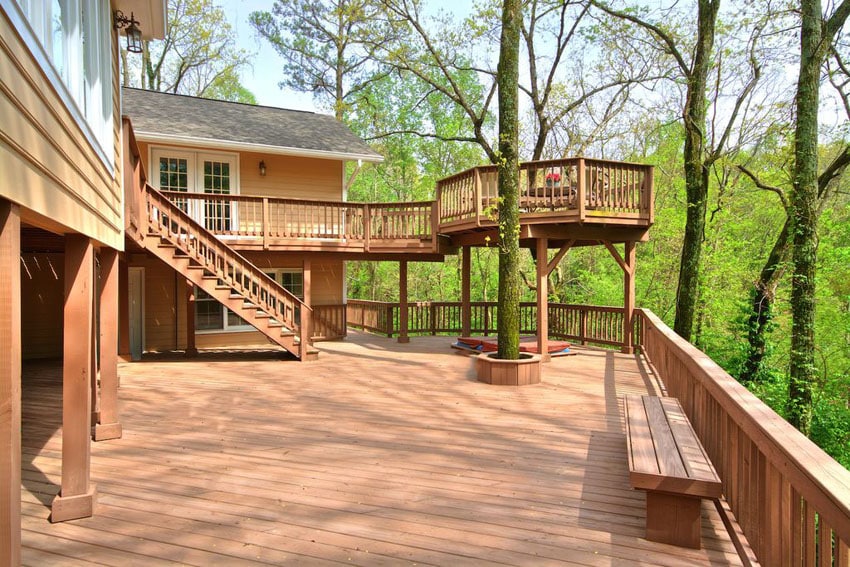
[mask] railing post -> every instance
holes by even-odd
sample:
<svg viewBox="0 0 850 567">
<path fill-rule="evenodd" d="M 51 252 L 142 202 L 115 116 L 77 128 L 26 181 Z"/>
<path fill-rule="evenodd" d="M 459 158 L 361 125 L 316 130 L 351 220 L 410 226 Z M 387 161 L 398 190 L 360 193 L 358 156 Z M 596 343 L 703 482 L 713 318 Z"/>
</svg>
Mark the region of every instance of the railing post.
<svg viewBox="0 0 850 567">
<path fill-rule="evenodd" d="M 641 204 L 648 212 L 648 220 L 651 225 L 654 221 L 654 166 L 647 166 L 647 170 L 644 182 L 645 189 L 642 195 L 642 198 L 647 202 Z"/>
<path fill-rule="evenodd" d="M 582 157 L 578 158 L 577 173 L 577 191 L 576 196 L 579 218 L 580 221 L 584 221 L 585 217 L 586 195 L 587 191 L 585 169 L 585 159 Z"/>
<path fill-rule="evenodd" d="M 429 307 L 430 329 L 430 334 L 434 337 L 437 333 L 436 317 L 437 311 L 436 306 L 433 302 L 429 302 Z"/>
<path fill-rule="evenodd" d="M 482 186 L 482 181 L 479 168 L 475 168 L 474 181 L 473 179 L 474 187 L 473 193 L 475 217 L 477 226 L 481 226 L 482 202 L 481 192 Z"/>
<path fill-rule="evenodd" d="M 579 340 L 582 345 L 587 345 L 587 310 L 583 307 L 580 306 L 579 309 L 580 316 L 579 329 Z"/>
<path fill-rule="evenodd" d="M 439 251 L 438 240 L 439 226 L 438 201 L 434 201 L 431 205 L 430 213 L 431 219 L 431 230 L 432 250 L 435 254 Z"/>
<path fill-rule="evenodd" d="M 386 327 L 385 329 L 388 338 L 392 338 L 395 326 L 393 314 L 393 305 L 389 303 L 385 305 L 386 315 L 385 322 Z"/>
<path fill-rule="evenodd" d="M 370 249 L 371 231 L 371 216 L 370 207 L 368 203 L 363 205 L 363 219 L 362 217 L 364 240 L 364 248 L 367 253 Z"/>
<path fill-rule="evenodd" d="M 268 237 L 269 239 L 269 203 L 267 197 L 263 197 L 262 202 L 262 231 L 263 249 L 268 250 L 269 248 Z"/>
</svg>

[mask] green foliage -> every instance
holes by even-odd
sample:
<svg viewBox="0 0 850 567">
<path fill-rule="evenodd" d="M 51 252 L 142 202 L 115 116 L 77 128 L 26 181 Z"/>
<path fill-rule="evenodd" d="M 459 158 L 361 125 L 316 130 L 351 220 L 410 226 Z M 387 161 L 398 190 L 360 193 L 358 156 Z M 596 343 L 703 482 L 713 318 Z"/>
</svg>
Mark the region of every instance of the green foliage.
<svg viewBox="0 0 850 567">
<path fill-rule="evenodd" d="M 127 55 L 122 46 L 123 85 L 174 93 L 241 102 L 256 103 L 254 96 L 239 83 L 239 72 L 249 64 L 250 53 L 236 47 L 235 33 L 222 7 L 213 0 L 169 0 L 168 5 L 166 36 L 164 40 L 145 41 L 141 61 Z"/>
</svg>

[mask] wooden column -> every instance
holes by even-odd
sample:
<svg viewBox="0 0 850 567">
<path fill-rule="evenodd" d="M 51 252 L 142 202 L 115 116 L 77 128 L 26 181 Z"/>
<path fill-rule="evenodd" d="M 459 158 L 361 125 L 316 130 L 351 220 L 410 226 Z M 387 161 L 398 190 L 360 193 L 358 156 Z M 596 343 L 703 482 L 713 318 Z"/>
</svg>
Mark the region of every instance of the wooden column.
<svg viewBox="0 0 850 567">
<path fill-rule="evenodd" d="M 302 267 L 303 301 L 308 308 L 312 309 L 312 268 L 311 259 L 308 257 L 303 260 Z M 312 343 L 312 320 L 309 312 L 302 315 L 302 324 L 305 328 L 304 336 L 308 343 Z"/>
<path fill-rule="evenodd" d="M 612 256 L 624 272 L 624 301 L 623 324 L 623 343 L 621 347 L 621 352 L 628 354 L 633 353 L 632 340 L 633 317 L 635 298 L 635 288 L 634 277 L 636 257 L 635 254 L 635 242 L 624 242 L 624 251 L 625 257 L 621 256 L 613 244 L 609 241 L 600 241 L 609 251 Z"/>
<path fill-rule="evenodd" d="M 86 236 L 74 234 L 65 236 L 65 276 L 63 395 L 62 473 L 61 492 L 53 499 L 51 521 L 56 522 L 92 516 L 96 499 L 96 489 L 90 482 L 91 374 L 93 365 L 91 360 L 92 308 L 94 297 L 94 254 L 91 242 Z"/>
<path fill-rule="evenodd" d="M 101 275 L 100 300 L 100 409 L 94 431 L 94 440 L 99 441 L 120 438 L 122 434 L 122 427 L 118 420 L 117 400 L 118 396 L 118 338 L 119 284 L 119 251 L 109 248 L 103 248 L 100 253 Z"/>
<path fill-rule="evenodd" d="M 400 287 L 399 295 L 400 299 L 399 314 L 399 335 L 397 339 L 399 343 L 409 343 L 408 328 L 408 268 L 407 261 L 400 261 L 399 268 L 399 283 Z"/>
<path fill-rule="evenodd" d="M 18 205 L 0 198 L 0 565 L 20 565 L 21 511 L 21 289 L 20 244 L 20 215 Z"/>
<path fill-rule="evenodd" d="M 462 336 L 471 336 L 471 295 L 470 291 L 471 287 L 471 246 L 463 246 L 462 251 L 462 264 L 461 268 L 462 272 L 461 293 L 461 332 Z"/>
<path fill-rule="evenodd" d="M 119 287 L 118 294 L 118 323 L 119 327 L 118 340 L 118 353 L 120 358 L 124 361 L 129 361 L 132 359 L 130 343 L 130 315 L 129 278 L 129 267 L 127 261 L 122 259 L 119 263 L 118 283 Z"/>
<path fill-rule="evenodd" d="M 537 345 L 539 353 L 543 362 L 550 361 L 551 357 L 548 351 L 549 334 L 548 321 L 548 239 L 539 237 L 536 241 L 537 271 Z"/>
<path fill-rule="evenodd" d="M 186 280 L 186 344 L 185 355 L 188 357 L 196 357 L 198 353 L 196 346 L 195 320 L 196 318 L 196 291 L 195 286 L 190 280 Z"/>
<path fill-rule="evenodd" d="M 631 354 L 635 351 L 632 344 L 633 340 L 633 326 L 635 302 L 635 267 L 636 261 L 635 242 L 625 242 L 624 247 L 625 256 L 624 261 L 625 265 L 624 272 L 624 305 L 623 328 L 623 340 L 622 353 Z"/>
</svg>

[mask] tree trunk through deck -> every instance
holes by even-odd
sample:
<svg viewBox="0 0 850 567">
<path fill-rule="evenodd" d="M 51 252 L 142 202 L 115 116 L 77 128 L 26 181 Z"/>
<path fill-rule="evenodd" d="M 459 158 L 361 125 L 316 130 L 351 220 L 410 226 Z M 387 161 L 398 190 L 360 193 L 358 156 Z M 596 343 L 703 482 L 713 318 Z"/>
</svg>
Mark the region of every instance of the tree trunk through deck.
<svg viewBox="0 0 850 567">
<path fill-rule="evenodd" d="M 20 217 L 18 205 L 0 199 L 0 565 L 20 565 L 21 523 L 21 278 L 20 255 Z"/>
<path fill-rule="evenodd" d="M 502 27 L 499 60 L 497 74 L 499 109 L 498 213 L 499 217 L 499 243 L 498 342 L 498 358 L 513 360 L 519 359 L 520 293 L 520 273 L 519 237 L 520 223 L 518 198 L 519 190 L 518 133 L 518 64 L 520 29 L 522 14 L 520 0 L 505 0 L 502 12 Z"/>
<path fill-rule="evenodd" d="M 64 326 L 62 458 L 62 477 L 60 494 L 53 499 L 51 521 L 56 522 L 88 517 L 93 514 L 96 495 L 95 487 L 90 482 L 91 379 L 95 366 L 92 355 L 93 311 L 95 281 L 94 276 L 94 251 L 89 238 L 76 234 L 65 235 L 65 291 Z"/>
</svg>

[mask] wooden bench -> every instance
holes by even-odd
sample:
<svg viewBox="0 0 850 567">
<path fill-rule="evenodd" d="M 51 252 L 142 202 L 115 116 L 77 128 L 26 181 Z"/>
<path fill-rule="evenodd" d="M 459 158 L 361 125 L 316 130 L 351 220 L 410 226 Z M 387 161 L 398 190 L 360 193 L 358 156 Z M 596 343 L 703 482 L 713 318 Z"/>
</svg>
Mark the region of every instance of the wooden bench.
<svg viewBox="0 0 850 567">
<path fill-rule="evenodd" d="M 636 489 L 646 490 L 646 539 L 697 549 L 701 547 L 701 502 L 702 498 L 719 499 L 722 492 L 721 482 L 716 472 L 677 399 L 646 396 L 627 396 L 624 399 L 626 429 L 631 485 Z"/>
</svg>

